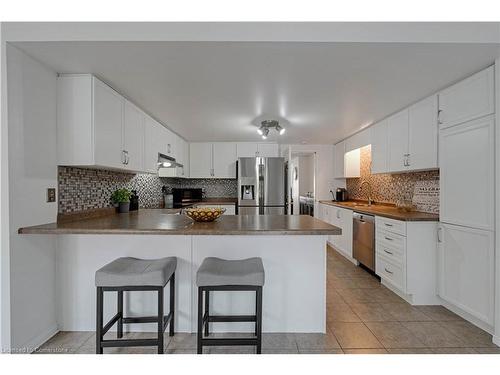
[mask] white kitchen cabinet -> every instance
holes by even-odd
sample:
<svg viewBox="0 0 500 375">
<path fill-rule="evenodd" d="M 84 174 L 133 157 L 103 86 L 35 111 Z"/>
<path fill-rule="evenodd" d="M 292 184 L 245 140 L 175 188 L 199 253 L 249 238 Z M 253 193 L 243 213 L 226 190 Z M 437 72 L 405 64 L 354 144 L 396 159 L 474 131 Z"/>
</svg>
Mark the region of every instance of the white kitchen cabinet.
<svg viewBox="0 0 500 375">
<path fill-rule="evenodd" d="M 185 140 L 180 137 L 176 136 L 175 154 L 175 158 L 177 162 L 184 166 L 180 169 L 180 177 L 189 177 L 189 145 Z"/>
<path fill-rule="evenodd" d="M 263 143 L 245 142 L 241 142 L 236 144 L 237 150 L 237 158 L 244 157 L 257 157 L 255 156 L 264 157 L 279 157 L 279 145 L 272 143 Z"/>
<path fill-rule="evenodd" d="M 347 209 L 334 206 L 329 206 L 329 223 L 342 229 L 342 235 L 333 235 L 329 236 L 329 241 L 332 245 L 336 249 L 342 253 L 351 260 L 352 256 L 352 230 L 353 226 L 352 219 L 352 210 Z"/>
<path fill-rule="evenodd" d="M 190 177 L 190 145 L 188 142 L 184 141 L 183 140 L 184 146 L 183 152 L 184 156 L 183 159 L 184 165 L 183 172 L 183 176 L 187 178 L 188 177 Z"/>
<path fill-rule="evenodd" d="M 334 151 L 335 159 L 335 170 L 334 172 L 335 178 L 345 178 L 344 160 L 345 150 L 345 141 L 342 141 L 342 142 L 335 144 L 335 153 Z"/>
<path fill-rule="evenodd" d="M 494 67 L 492 66 L 471 76 L 444 90 L 439 93 L 439 126 L 442 129 L 468 121 L 482 117 L 493 113 L 495 109 L 494 104 Z"/>
<path fill-rule="evenodd" d="M 441 223 L 439 237 L 439 297 L 490 326 L 493 324 L 494 314 L 494 236 L 493 232 L 446 224 Z"/>
<path fill-rule="evenodd" d="M 237 157 L 236 144 L 228 142 L 218 142 L 213 144 L 213 177 L 220 178 L 236 178 L 236 163 Z"/>
<path fill-rule="evenodd" d="M 94 78 L 93 81 L 93 108 L 94 130 L 94 156 L 96 165 L 119 168 L 124 167 L 125 163 L 122 150 L 122 130 L 123 110 L 124 100 L 118 93 L 100 81 Z"/>
<path fill-rule="evenodd" d="M 212 143 L 190 143 L 190 153 L 189 157 L 190 169 L 190 178 L 208 178 L 212 177 Z"/>
<path fill-rule="evenodd" d="M 409 134 L 408 123 L 408 108 L 391 116 L 387 119 L 388 135 L 388 171 L 392 173 L 399 172 L 407 170 L 408 138 Z"/>
<path fill-rule="evenodd" d="M 125 168 L 134 171 L 142 171 L 144 167 L 144 116 L 143 112 L 129 101 L 125 100 L 124 104 L 123 133 L 123 149 L 125 161 Z"/>
<path fill-rule="evenodd" d="M 440 172 L 440 220 L 447 223 L 489 230 L 494 230 L 494 115 L 440 130 L 439 140 L 440 154 L 439 160 Z"/>
<path fill-rule="evenodd" d="M 177 152 L 176 154 L 177 140 L 178 136 L 174 133 L 168 129 L 164 127 L 163 133 L 164 135 L 164 146 L 163 151 L 162 153 L 166 155 L 171 157 L 176 158 Z"/>
<path fill-rule="evenodd" d="M 382 173 L 387 173 L 388 169 L 387 165 L 388 149 L 388 136 L 387 121 L 385 120 L 376 124 L 371 127 L 371 174 Z"/>
<path fill-rule="evenodd" d="M 161 131 L 162 126 L 157 122 L 149 116 L 145 116 L 144 121 L 144 171 L 151 173 L 156 173 L 158 168 L 157 164 L 158 162 L 158 153 L 160 153 L 162 148 Z"/>
<path fill-rule="evenodd" d="M 345 153 L 344 158 L 344 178 L 356 178 L 360 177 L 360 148 Z"/>
<path fill-rule="evenodd" d="M 437 113 L 437 96 L 433 95 L 409 107 L 409 122 L 407 170 L 414 170 L 434 169 L 438 167 L 438 136 Z"/>
</svg>

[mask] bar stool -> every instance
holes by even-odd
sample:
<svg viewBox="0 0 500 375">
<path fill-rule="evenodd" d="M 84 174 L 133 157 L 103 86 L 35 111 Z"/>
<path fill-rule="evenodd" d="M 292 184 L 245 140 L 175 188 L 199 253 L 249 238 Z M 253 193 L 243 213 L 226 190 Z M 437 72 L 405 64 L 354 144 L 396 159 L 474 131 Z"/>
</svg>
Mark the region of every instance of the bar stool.
<svg viewBox="0 0 500 375">
<path fill-rule="evenodd" d="M 202 354 L 203 346 L 251 346 L 255 345 L 257 354 L 261 354 L 262 324 L 262 287 L 264 283 L 265 276 L 262 259 L 257 257 L 241 260 L 226 260 L 214 257 L 209 257 L 204 259 L 197 272 L 198 298 L 197 354 Z M 209 304 L 211 291 L 256 291 L 256 304 L 255 315 L 210 315 Z M 245 338 L 209 338 L 209 322 L 255 322 L 255 337 Z M 205 303 L 203 312 L 203 298 Z"/>
<path fill-rule="evenodd" d="M 158 354 L 162 354 L 164 349 L 163 334 L 168 324 L 170 337 L 174 335 L 175 286 L 175 272 L 178 258 L 173 257 L 151 260 L 146 260 L 129 257 L 123 257 L 115 260 L 101 268 L 95 273 L 95 284 L 97 288 L 96 346 L 96 354 L 103 354 L 103 347 L 158 346 Z M 123 317 L 123 295 L 124 291 L 158 291 L 158 316 L 142 317 Z M 154 339 L 123 339 L 123 323 L 158 323 L 158 337 Z M 105 291 L 117 291 L 117 312 L 107 324 L 103 326 L 103 299 Z M 164 316 L 163 300 L 164 288 L 170 282 L 170 311 L 168 315 Z M 103 340 L 104 334 L 117 322 L 117 340 Z"/>
</svg>

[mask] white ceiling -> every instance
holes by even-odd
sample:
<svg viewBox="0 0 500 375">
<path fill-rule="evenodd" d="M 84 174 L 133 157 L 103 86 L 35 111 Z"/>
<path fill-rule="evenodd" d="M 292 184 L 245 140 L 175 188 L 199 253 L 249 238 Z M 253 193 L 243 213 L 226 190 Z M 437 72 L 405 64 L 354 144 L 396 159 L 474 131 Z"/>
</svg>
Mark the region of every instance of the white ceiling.
<svg viewBox="0 0 500 375">
<path fill-rule="evenodd" d="M 94 73 L 180 135 L 190 141 L 255 141 L 260 139 L 255 130 L 256 119 L 280 117 L 286 119 L 287 132 L 280 138 L 273 133 L 269 139 L 287 143 L 335 143 L 370 123 L 381 119 L 403 107 L 491 64 L 498 55 L 498 44 L 357 43 L 255 42 L 17 42 L 17 46 L 59 73 Z"/>
</svg>

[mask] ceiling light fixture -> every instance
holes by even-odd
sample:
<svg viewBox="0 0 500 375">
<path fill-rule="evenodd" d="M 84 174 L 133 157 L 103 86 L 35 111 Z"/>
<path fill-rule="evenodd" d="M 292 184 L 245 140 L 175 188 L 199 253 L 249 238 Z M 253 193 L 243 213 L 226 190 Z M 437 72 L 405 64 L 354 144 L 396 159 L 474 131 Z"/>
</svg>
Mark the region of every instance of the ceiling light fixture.
<svg viewBox="0 0 500 375">
<path fill-rule="evenodd" d="M 280 123 L 276 120 L 265 120 L 261 122 L 261 126 L 257 129 L 257 133 L 262 136 L 262 139 L 267 139 L 267 137 L 269 133 L 269 129 L 273 128 L 277 131 L 279 135 L 283 135 L 285 132 L 285 128 L 284 128 L 278 124 Z"/>
</svg>

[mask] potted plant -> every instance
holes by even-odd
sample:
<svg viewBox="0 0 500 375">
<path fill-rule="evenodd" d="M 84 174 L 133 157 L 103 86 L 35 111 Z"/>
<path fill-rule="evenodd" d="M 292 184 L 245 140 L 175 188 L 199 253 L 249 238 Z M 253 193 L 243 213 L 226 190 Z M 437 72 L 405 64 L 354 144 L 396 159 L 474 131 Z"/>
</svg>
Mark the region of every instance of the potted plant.
<svg viewBox="0 0 500 375">
<path fill-rule="evenodd" d="M 128 189 L 124 188 L 122 188 L 114 191 L 111 196 L 111 199 L 114 204 L 118 206 L 118 209 L 119 213 L 125 213 L 129 212 L 130 206 L 130 201 L 131 193 Z"/>
</svg>

